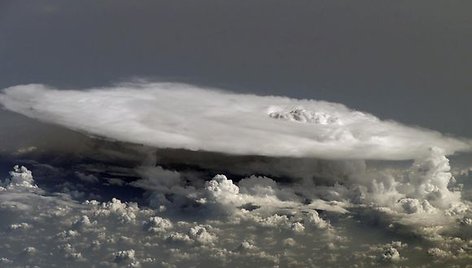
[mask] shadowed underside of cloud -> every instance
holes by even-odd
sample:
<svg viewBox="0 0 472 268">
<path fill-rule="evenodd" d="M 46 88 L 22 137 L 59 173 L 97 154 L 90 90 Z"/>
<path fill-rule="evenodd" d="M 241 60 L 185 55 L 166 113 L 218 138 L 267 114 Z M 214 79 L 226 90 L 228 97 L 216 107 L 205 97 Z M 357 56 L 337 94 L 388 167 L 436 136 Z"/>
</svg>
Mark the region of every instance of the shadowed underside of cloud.
<svg viewBox="0 0 472 268">
<path fill-rule="evenodd" d="M 60 90 L 37 84 L 15 86 L 3 90 L 0 96 L 0 103 L 7 109 L 34 118 L 91 134 L 118 140 L 162 148 L 171 148 L 217 152 L 229 154 L 299 157 L 310 157 L 326 159 L 374 159 L 397 160 L 417 159 L 426 155 L 431 147 L 439 147 L 447 154 L 471 150 L 471 141 L 448 137 L 434 131 L 411 127 L 390 121 L 383 121 L 372 115 L 352 110 L 340 104 L 309 100 L 300 100 L 284 97 L 245 95 L 175 83 L 135 83 L 87 90 Z"/>
</svg>

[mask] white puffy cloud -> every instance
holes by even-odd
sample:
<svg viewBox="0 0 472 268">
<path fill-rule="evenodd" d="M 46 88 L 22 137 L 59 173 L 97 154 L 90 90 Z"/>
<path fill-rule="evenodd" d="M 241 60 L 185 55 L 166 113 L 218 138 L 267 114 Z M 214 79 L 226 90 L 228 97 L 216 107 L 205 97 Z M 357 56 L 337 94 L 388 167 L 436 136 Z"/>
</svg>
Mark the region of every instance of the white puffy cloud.
<svg viewBox="0 0 472 268">
<path fill-rule="evenodd" d="M 177 148 L 218 152 L 230 154 L 305 157 L 312 157 L 328 159 L 411 159 L 424 155 L 431 146 L 440 147 L 448 154 L 471 149 L 471 141 L 446 137 L 437 132 L 406 126 L 390 121 L 382 121 L 372 115 L 352 110 L 340 104 L 319 101 L 290 99 L 286 97 L 243 95 L 175 83 L 140 83 L 119 85 L 114 87 L 85 90 L 56 90 L 40 84 L 23 85 L 7 88 L 0 95 L 0 103 L 7 109 L 34 118 L 92 134 L 123 141 L 164 148 Z"/>
<path fill-rule="evenodd" d="M 212 242 L 218 238 L 207 230 L 209 228 L 208 227 L 197 225 L 198 226 L 191 227 L 189 230 L 189 237 L 190 237 L 196 241 L 203 244 L 209 244 L 214 243 Z"/>
<path fill-rule="evenodd" d="M 28 169 L 23 166 L 19 167 L 21 166 L 16 165 L 10 173 L 10 178 L 6 179 L 4 183 L 5 188 L 9 190 L 19 190 L 17 191 L 26 190 L 33 190 L 38 188 L 34 183 L 32 173 Z"/>
<path fill-rule="evenodd" d="M 467 231 L 468 214 L 446 216 L 439 206 L 436 210 L 452 220 L 438 222 L 426 217 L 433 214 L 419 211 L 410 214 L 400 209 L 392 212 L 392 225 L 404 217 L 424 218 L 428 224 L 419 225 L 413 220 L 412 224 L 420 229 L 407 229 L 428 240 L 428 248 L 416 238 L 408 242 L 408 246 L 403 242 L 385 242 L 385 238 L 392 239 L 397 229 L 383 230 L 380 223 L 364 227 L 368 222 L 356 217 L 355 209 L 364 208 L 369 202 L 357 205 L 351 203 L 345 207 L 345 211 L 320 209 L 321 205 L 330 206 L 330 201 L 307 202 L 292 198 L 298 190 L 294 185 L 283 185 L 269 178 L 252 176 L 238 182 L 232 181 L 222 174 L 205 183 L 192 185 L 192 190 L 180 192 L 188 194 L 188 203 L 205 197 L 207 202 L 201 204 L 205 209 L 218 207 L 224 208 L 229 212 L 216 217 L 201 215 L 201 207 L 188 208 L 179 215 L 173 210 L 154 209 L 116 199 L 107 202 L 89 201 L 81 203 L 71 200 L 69 196 L 46 193 L 42 189 L 20 191 L 5 184 L 6 188 L 0 192 L 0 213 L 8 216 L 0 218 L 0 235 L 3 239 L 0 248 L 0 260 L 2 264 L 14 266 L 39 265 L 47 267 L 51 264 L 79 267 L 94 265 L 103 266 L 179 267 L 192 265 L 217 267 L 226 266 L 250 267 L 257 266 L 302 266 L 311 265 L 334 266 L 340 265 L 381 266 L 388 262 L 407 266 L 415 263 L 422 258 L 439 262 L 464 262 L 472 251 L 468 242 L 472 235 L 472 231 Z M 31 176 L 29 181 L 33 186 L 35 182 L 30 170 L 16 168 L 17 172 Z M 424 174 L 439 170 L 436 174 L 447 172 L 432 165 Z M 248 210 L 240 206 L 249 202 L 258 208 Z M 285 201 L 278 197 L 281 192 L 291 192 Z M 398 229 L 401 238 L 408 240 L 405 229 Z M 170 188 L 150 188 L 150 192 L 166 191 Z M 383 232 L 380 236 L 372 234 L 372 230 Z M 418 200 L 429 197 L 418 194 Z M 19 175 L 11 172 L 10 177 Z M 167 174 L 161 170 L 159 174 Z"/>
<path fill-rule="evenodd" d="M 398 204 L 405 212 L 406 213 L 410 214 L 415 213 L 426 213 L 434 211 L 434 207 L 432 207 L 430 203 L 426 200 L 421 201 L 417 199 L 411 198 L 402 198 L 398 200 Z"/>
<path fill-rule="evenodd" d="M 172 229 L 173 225 L 169 220 L 158 216 L 153 216 L 155 217 L 150 217 L 148 221 L 145 222 L 145 226 L 148 231 L 151 232 L 159 233 L 160 232 L 165 232 L 169 230 L 170 229 Z"/>
<path fill-rule="evenodd" d="M 386 261 L 396 261 L 400 260 L 400 255 L 397 249 L 393 247 L 387 247 L 383 253 L 382 254 L 382 259 Z"/>
<path fill-rule="evenodd" d="M 151 204 L 162 211 L 167 207 L 170 211 L 189 210 L 193 207 L 197 208 L 202 215 L 224 216 L 235 215 L 244 220 L 250 220 L 257 224 L 269 226 L 275 219 L 276 225 L 290 230 L 301 231 L 309 226 L 320 228 L 329 228 L 330 224 L 320 217 L 316 210 L 329 211 L 333 213 L 349 213 L 349 208 L 355 206 L 368 206 L 388 214 L 400 222 L 411 225 L 426 225 L 433 222 L 442 224 L 453 221 L 468 211 L 469 204 L 461 199 L 461 192 L 452 187 L 454 182 L 448 160 L 441 149 L 428 149 L 428 154 L 414 161 L 410 167 L 390 169 L 371 167 L 357 161 L 351 164 L 335 165 L 328 164 L 320 166 L 325 170 L 343 168 L 348 175 L 331 185 L 318 185 L 311 183 L 312 178 L 308 177 L 300 181 L 295 180 L 284 184 L 263 176 L 249 176 L 236 182 L 224 175 L 218 175 L 209 180 L 205 177 L 195 178 L 191 181 L 185 180 L 186 176 L 176 171 L 167 171 L 159 166 L 143 166 L 138 168 L 144 177 L 131 184 L 148 191 Z"/>
<path fill-rule="evenodd" d="M 87 201 L 86 204 L 93 206 L 97 209 L 94 210 L 94 215 L 98 216 L 113 217 L 119 222 L 124 223 L 129 223 L 134 222 L 136 218 L 136 214 L 139 210 L 137 203 L 124 203 L 114 197 L 110 202 L 102 203 L 93 200 L 91 201 Z"/>
</svg>

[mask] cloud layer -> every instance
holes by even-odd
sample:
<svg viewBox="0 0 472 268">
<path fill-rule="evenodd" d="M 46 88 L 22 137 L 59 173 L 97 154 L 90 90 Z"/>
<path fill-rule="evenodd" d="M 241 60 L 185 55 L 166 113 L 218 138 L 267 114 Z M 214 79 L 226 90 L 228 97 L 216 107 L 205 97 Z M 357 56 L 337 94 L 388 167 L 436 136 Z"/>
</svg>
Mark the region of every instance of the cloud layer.
<svg viewBox="0 0 472 268">
<path fill-rule="evenodd" d="M 185 174 L 153 166 L 141 167 L 142 179 L 121 187 L 142 187 L 148 191 L 147 200 L 143 205 L 114 198 L 101 202 L 93 200 L 77 202 L 69 192 L 51 192 L 35 179 L 31 171 L 24 167 L 15 166 L 6 179 L 0 182 L 0 213 L 5 216 L 0 219 L 0 234 L 3 239 L 0 248 L 0 266 L 61 266 L 80 267 L 94 265 L 110 267 L 228 267 L 265 267 L 348 266 L 354 264 L 360 266 L 413 266 L 423 263 L 434 267 L 455 264 L 460 267 L 470 262 L 472 230 L 471 212 L 467 209 L 456 210 L 460 195 L 444 189 L 444 182 L 450 179 L 448 161 L 436 151 L 432 151 L 430 157 L 415 163 L 403 176 L 406 180 L 390 181 L 382 178 L 369 184 L 323 187 L 316 187 L 300 184 L 281 184 L 267 177 L 250 176 L 237 182 L 221 174 L 211 178 L 197 178 L 190 183 Z M 104 178 L 91 179 L 89 175 L 83 182 L 90 186 L 100 184 Z M 391 176 L 398 175 L 393 170 Z"/>
<path fill-rule="evenodd" d="M 219 90 L 201 88 L 191 85 L 172 83 L 136 83 L 119 85 L 108 88 L 99 88 L 87 90 L 60 90 L 37 84 L 15 86 L 3 90 L 0 96 L 0 103 L 7 109 L 39 120 L 64 126 L 76 130 L 117 140 L 147 145 L 162 148 L 176 148 L 242 155 L 254 155 L 300 157 L 311 157 L 327 159 L 384 159 L 395 160 L 420 158 L 427 154 L 430 147 L 439 147 L 448 155 L 458 151 L 468 151 L 471 147 L 470 141 L 447 137 L 437 132 L 403 125 L 392 121 L 382 121 L 372 115 L 352 110 L 340 104 L 309 100 L 300 100 L 283 97 L 246 95 L 230 93 Z"/>
</svg>

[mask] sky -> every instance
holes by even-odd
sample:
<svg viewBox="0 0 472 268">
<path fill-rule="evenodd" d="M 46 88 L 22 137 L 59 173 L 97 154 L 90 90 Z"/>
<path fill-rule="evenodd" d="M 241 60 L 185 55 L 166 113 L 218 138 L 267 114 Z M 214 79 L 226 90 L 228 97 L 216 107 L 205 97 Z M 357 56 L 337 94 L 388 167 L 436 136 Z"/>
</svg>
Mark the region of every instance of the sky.
<svg viewBox="0 0 472 268">
<path fill-rule="evenodd" d="M 227 89 L 239 92 L 307 98 L 339 102 L 355 109 L 372 113 L 384 119 L 392 119 L 408 124 L 418 125 L 461 136 L 472 136 L 472 128 L 467 124 L 472 94 L 470 70 L 472 61 L 469 49 L 472 45 L 470 8 L 472 4 L 468 1 L 351 1 L 138 1 L 39 1 L 7 1 L 0 3 L 0 87 L 31 83 L 41 83 L 61 87 L 83 88 L 108 85 L 138 77 L 167 82 L 184 82 Z"/>
<path fill-rule="evenodd" d="M 0 267 L 36 266 L 47 267 L 256 267 L 335 267 L 357 265 L 361 267 L 438 267 L 467 265 L 472 255 L 472 127 L 470 123 L 472 87 L 472 21 L 470 1 L 354 1 L 331 0 L 321 1 L 253 0 L 249 1 L 191 0 L 125 1 L 121 0 L 43 1 L 5 0 L 0 2 L 0 221 Z"/>
</svg>

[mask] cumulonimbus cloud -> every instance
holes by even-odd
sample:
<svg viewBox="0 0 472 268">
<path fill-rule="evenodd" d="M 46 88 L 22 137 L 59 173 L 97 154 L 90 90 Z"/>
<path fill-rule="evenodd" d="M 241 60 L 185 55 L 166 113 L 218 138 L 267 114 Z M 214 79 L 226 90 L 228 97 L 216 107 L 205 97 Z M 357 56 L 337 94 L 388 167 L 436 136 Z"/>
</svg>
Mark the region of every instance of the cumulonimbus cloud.
<svg viewBox="0 0 472 268">
<path fill-rule="evenodd" d="M 20 85 L 4 89 L 0 96 L 0 103 L 7 109 L 39 120 L 64 126 L 73 129 L 108 138 L 162 148 L 177 148 L 217 152 L 230 154 L 299 157 L 311 157 L 327 159 L 370 159 L 403 160 L 421 157 L 432 147 L 439 147 L 448 154 L 471 149 L 471 141 L 449 137 L 435 131 L 406 126 L 392 121 L 383 121 L 372 115 L 350 109 L 341 104 L 319 101 L 294 99 L 286 97 L 239 94 L 178 83 L 130 83 L 110 87 L 85 90 L 59 90 L 41 84 Z"/>
</svg>

